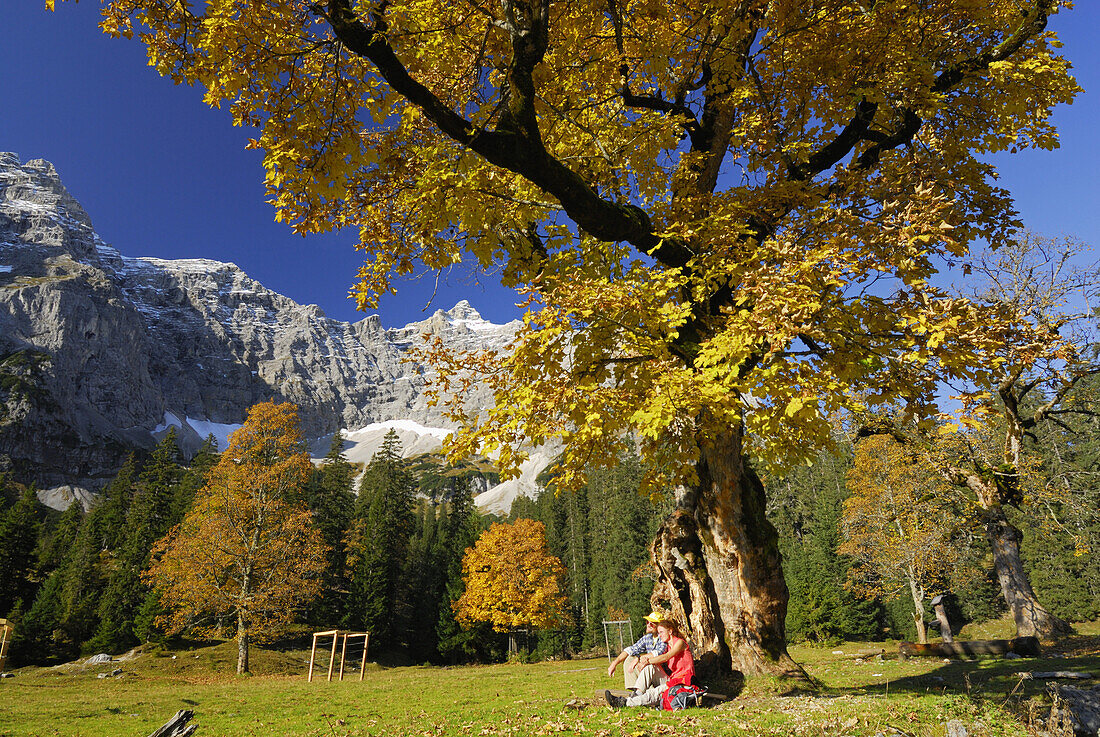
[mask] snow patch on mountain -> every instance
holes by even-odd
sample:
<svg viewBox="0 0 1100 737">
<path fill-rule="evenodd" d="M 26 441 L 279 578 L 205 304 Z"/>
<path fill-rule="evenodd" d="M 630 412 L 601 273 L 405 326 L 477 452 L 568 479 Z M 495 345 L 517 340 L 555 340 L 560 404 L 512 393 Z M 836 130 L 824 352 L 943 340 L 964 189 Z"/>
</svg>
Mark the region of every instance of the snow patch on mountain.
<svg viewBox="0 0 1100 737">
<path fill-rule="evenodd" d="M 555 459 L 561 451 L 560 446 L 551 445 L 541 447 L 530 452 L 530 456 L 520 467 L 518 476 L 503 482 L 492 488 L 475 496 L 473 501 L 476 507 L 483 512 L 507 515 L 515 499 L 521 496 L 533 498 L 538 496 L 540 489 L 536 479 Z"/>
<path fill-rule="evenodd" d="M 390 420 L 382 422 L 375 423 L 348 433 L 346 438 L 357 438 L 363 435 L 372 434 L 379 430 L 387 431 L 391 430 L 412 432 L 421 435 L 430 435 L 443 441 L 453 432 L 443 428 L 427 427 L 411 420 Z"/>
<path fill-rule="evenodd" d="M 163 422 L 157 425 L 150 433 L 159 439 L 170 426 L 182 431 L 189 430 L 200 438 L 200 443 L 212 435 L 215 441 L 217 451 L 221 452 L 227 449 L 229 445 L 229 436 L 242 427 L 241 423 L 218 423 L 203 419 L 192 418 L 187 416 L 181 421 L 178 416 L 171 412 L 166 411 Z"/>
<path fill-rule="evenodd" d="M 407 458 L 438 451 L 451 431 L 442 428 L 428 427 L 411 420 L 390 420 L 371 424 L 355 430 L 344 433 L 344 456 L 353 463 L 368 464 L 380 448 L 386 435 L 391 431 L 395 432 L 401 445 L 401 455 Z M 332 434 L 320 437 L 311 443 L 311 454 L 315 462 L 319 462 L 327 453 L 332 443 Z"/>
</svg>

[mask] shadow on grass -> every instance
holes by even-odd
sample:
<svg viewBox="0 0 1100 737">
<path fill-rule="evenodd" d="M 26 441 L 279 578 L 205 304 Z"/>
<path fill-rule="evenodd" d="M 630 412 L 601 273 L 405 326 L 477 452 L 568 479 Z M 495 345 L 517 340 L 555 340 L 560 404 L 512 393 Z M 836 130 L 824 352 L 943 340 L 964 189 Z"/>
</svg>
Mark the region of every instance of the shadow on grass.
<svg viewBox="0 0 1100 737">
<path fill-rule="evenodd" d="M 975 701 L 992 701 L 1002 705 L 1021 702 L 1048 694 L 1048 686 L 1051 682 L 1094 685 L 1100 677 L 1100 635 L 1084 635 L 1069 638 L 1055 646 L 1043 648 L 1043 657 L 1006 659 L 995 657 L 952 660 L 924 672 L 884 682 L 874 682 L 840 687 L 826 688 L 824 692 L 836 694 L 882 694 L 911 693 L 915 695 L 936 694 L 955 694 L 965 696 Z M 1023 674 L 1065 671 L 1092 674 L 1092 680 L 1026 678 Z M 916 665 L 936 659 L 930 658 L 914 658 L 909 661 Z M 897 660 L 897 653 L 885 655 L 887 662 Z"/>
</svg>

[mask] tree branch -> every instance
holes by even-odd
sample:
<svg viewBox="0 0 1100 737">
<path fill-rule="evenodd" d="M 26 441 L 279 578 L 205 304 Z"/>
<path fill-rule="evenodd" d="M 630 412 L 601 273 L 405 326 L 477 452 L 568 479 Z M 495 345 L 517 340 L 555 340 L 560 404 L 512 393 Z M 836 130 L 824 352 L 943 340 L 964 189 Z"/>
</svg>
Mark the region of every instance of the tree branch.
<svg viewBox="0 0 1100 737">
<path fill-rule="evenodd" d="M 647 213 L 632 204 L 611 202 L 601 197 L 584 179 L 546 151 L 539 136 L 533 98 L 534 90 L 531 72 L 545 52 L 548 35 L 548 0 L 535 0 L 540 4 L 529 15 L 530 29 L 518 28 L 521 19 L 516 17 L 517 30 L 513 30 L 513 56 L 509 89 L 508 121 L 493 131 L 481 131 L 446 105 L 430 90 L 411 76 L 386 39 L 385 2 L 373 11 L 371 26 L 364 23 L 352 9 L 349 0 L 328 0 L 327 18 L 337 37 L 350 52 L 370 61 L 392 89 L 418 108 L 447 136 L 495 165 L 524 177 L 556 198 L 569 216 L 578 226 L 598 239 L 608 242 L 627 242 L 669 267 L 683 267 L 693 255 L 683 242 L 658 236 Z"/>
</svg>

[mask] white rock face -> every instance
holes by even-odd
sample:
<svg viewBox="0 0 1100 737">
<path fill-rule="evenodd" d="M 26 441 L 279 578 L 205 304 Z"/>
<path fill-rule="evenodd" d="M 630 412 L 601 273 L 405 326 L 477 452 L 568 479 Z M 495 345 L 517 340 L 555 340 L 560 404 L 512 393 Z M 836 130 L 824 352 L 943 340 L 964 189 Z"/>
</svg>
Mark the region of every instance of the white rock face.
<svg viewBox="0 0 1100 737">
<path fill-rule="evenodd" d="M 297 403 L 305 434 L 317 438 L 322 456 L 334 430 L 351 427 L 349 456 L 355 461 L 368 461 L 387 430 L 397 429 L 408 456 L 437 449 L 450 427 L 439 407 L 429 407 L 420 367 L 406 358 L 425 333 L 457 347 L 505 347 L 519 324 L 489 324 L 466 302 L 399 329 L 383 329 L 377 315 L 352 323 L 328 319 L 316 305 L 302 306 L 252 280 L 234 264 L 200 259 L 172 261 L 124 256 L 101 240 L 84 210 L 66 191 L 52 165 L 39 159 L 21 164 L 17 155 L 0 153 L 0 462 L 5 455 L 16 477 L 37 483 L 51 506 L 64 506 L 107 483 L 131 448 L 149 448 L 174 425 L 184 452 L 191 452 L 212 432 L 221 445 L 254 403 L 270 399 Z M 472 407 L 488 407 L 493 397 L 481 388 L 465 397 Z M 531 493 L 534 487 L 510 482 L 516 493 Z M 506 502 L 492 501 L 495 510 Z"/>
</svg>

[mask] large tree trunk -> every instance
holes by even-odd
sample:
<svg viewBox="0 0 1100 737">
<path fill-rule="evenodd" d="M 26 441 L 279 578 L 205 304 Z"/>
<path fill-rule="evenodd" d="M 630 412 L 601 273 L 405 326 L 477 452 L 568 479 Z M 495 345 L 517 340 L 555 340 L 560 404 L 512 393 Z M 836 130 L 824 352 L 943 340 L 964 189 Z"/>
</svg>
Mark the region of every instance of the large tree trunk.
<svg viewBox="0 0 1100 737">
<path fill-rule="evenodd" d="M 1040 420 L 1041 414 L 1035 414 L 1026 420 L 1020 411 L 1021 401 L 1037 384 L 1021 385 L 1019 372 L 1007 377 L 998 390 L 1003 403 L 1006 425 L 1003 458 L 1010 473 L 1002 471 L 983 478 L 977 494 L 987 538 L 993 553 L 995 568 L 1004 598 L 1015 621 L 1018 637 L 1034 636 L 1045 642 L 1051 642 L 1075 633 L 1068 623 L 1052 614 L 1039 603 L 1023 566 L 1020 550 L 1021 532 L 1007 520 L 1004 504 L 1019 504 L 1024 497 L 1020 487 L 1020 473 L 1024 435 Z M 1052 407 L 1052 403 L 1046 405 L 1045 413 Z"/>
<path fill-rule="evenodd" d="M 653 595 L 655 605 L 669 607 L 676 618 L 685 626 L 697 661 L 703 670 L 715 669 L 719 674 L 736 670 L 748 675 L 778 675 L 808 681 L 805 672 L 788 656 L 784 624 L 789 594 L 782 573 L 777 532 L 765 516 L 766 500 L 763 485 L 742 456 L 740 435 L 733 431 L 703 447 L 698 467 L 699 485 L 681 492 L 676 510 L 663 522 L 651 551 L 659 579 Z"/>
<path fill-rule="evenodd" d="M 998 504 L 993 504 L 981 511 L 987 537 L 993 553 L 995 570 L 998 577 L 1002 593 L 1016 624 L 1018 637 L 1034 636 L 1045 642 L 1051 642 L 1074 633 L 1073 629 L 1068 623 L 1049 612 L 1038 601 L 1022 563 L 1019 544 L 1022 537 L 1021 532 L 1009 522 L 1002 506 Z"/>
</svg>

